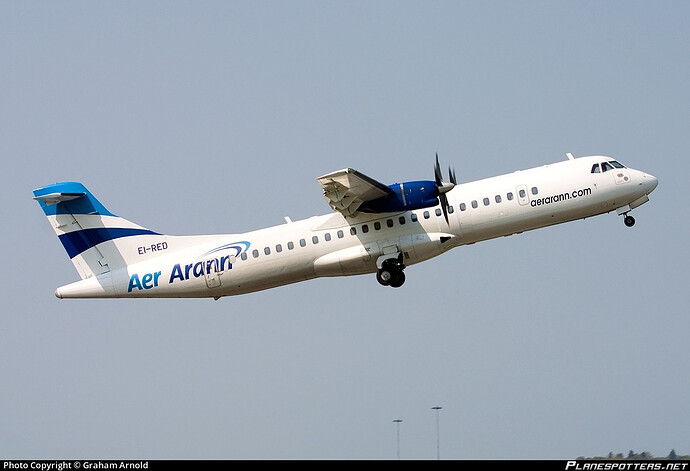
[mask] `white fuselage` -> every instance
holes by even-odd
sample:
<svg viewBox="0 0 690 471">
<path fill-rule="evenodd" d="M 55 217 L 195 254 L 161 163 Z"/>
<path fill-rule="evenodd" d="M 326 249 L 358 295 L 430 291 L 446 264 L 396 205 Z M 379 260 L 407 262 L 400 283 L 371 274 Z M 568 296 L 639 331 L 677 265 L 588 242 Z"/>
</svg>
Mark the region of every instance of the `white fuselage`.
<svg viewBox="0 0 690 471">
<path fill-rule="evenodd" d="M 644 203 L 657 183 L 654 177 L 630 168 L 616 168 L 611 171 L 592 173 L 592 165 L 612 159 L 596 156 L 568 160 L 536 168 L 457 185 L 447 193 L 449 211 L 447 223 L 440 206 L 392 214 L 363 214 L 347 218 L 337 212 L 241 234 L 190 236 L 147 235 L 144 242 L 128 250 L 126 267 L 79 281 L 56 290 L 57 297 L 219 297 L 247 293 L 319 277 L 375 273 L 387 254 L 400 253 L 405 266 L 422 262 L 455 247 L 605 213 L 616 210 L 620 215 Z"/>
</svg>

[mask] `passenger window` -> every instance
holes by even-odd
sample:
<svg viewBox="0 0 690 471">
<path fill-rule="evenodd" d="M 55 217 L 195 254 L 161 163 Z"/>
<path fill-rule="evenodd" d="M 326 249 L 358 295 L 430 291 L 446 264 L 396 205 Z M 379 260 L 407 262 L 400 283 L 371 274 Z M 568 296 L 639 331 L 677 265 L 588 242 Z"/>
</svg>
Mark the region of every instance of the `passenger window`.
<svg viewBox="0 0 690 471">
<path fill-rule="evenodd" d="M 454 211 L 454 207 L 449 205 L 447 208 L 449 214 L 452 214 Z"/>
<path fill-rule="evenodd" d="M 398 220 L 400 225 L 404 225 L 406 222 L 406 220 L 404 216 L 400 216 Z"/>
<path fill-rule="evenodd" d="M 438 208 L 435 211 L 436 216 L 441 216 L 442 212 L 442 210 Z"/>
<path fill-rule="evenodd" d="M 389 219 L 385 222 L 387 223 L 387 227 L 391 228 L 392 226 L 393 228 L 394 223 L 392 219 Z"/>
<path fill-rule="evenodd" d="M 501 203 L 502 200 L 500 195 L 496 195 L 495 198 L 496 203 Z"/>
<path fill-rule="evenodd" d="M 264 250 L 265 255 L 270 255 L 271 252 L 269 247 L 265 247 Z"/>
<path fill-rule="evenodd" d="M 423 216 L 425 219 L 429 219 L 430 215 L 431 214 L 427 211 L 424 211 Z"/>
<path fill-rule="evenodd" d="M 306 245 L 306 240 L 304 239 L 300 239 L 299 243 L 300 247 L 305 247 Z"/>
<path fill-rule="evenodd" d="M 277 244 L 275 248 L 276 248 L 276 252 L 282 252 L 282 246 L 281 244 Z"/>
<path fill-rule="evenodd" d="M 312 238 L 312 242 L 314 245 L 318 244 L 319 241 L 318 236 L 313 236 Z"/>
<path fill-rule="evenodd" d="M 344 234 L 342 230 L 338 230 L 337 233 L 337 237 L 339 238 L 343 238 L 344 236 Z"/>
<path fill-rule="evenodd" d="M 465 203 L 461 203 L 460 206 L 459 205 L 461 211 L 465 211 L 467 208 L 466 209 L 466 205 Z"/>
<path fill-rule="evenodd" d="M 326 241 L 330 241 L 331 240 L 331 236 L 330 233 L 326 233 L 324 236 L 324 237 Z"/>
<path fill-rule="evenodd" d="M 613 167 L 607 162 L 605 162 L 601 164 L 602 166 L 602 172 L 607 172 L 605 171 L 613 170 Z"/>
<path fill-rule="evenodd" d="M 374 224 L 374 228 L 375 230 L 379 230 L 381 229 L 381 225 L 380 222 L 376 221 Z"/>
<path fill-rule="evenodd" d="M 507 199 L 510 201 L 514 200 L 513 199 L 513 194 L 512 192 L 508 192 L 507 195 Z"/>
<path fill-rule="evenodd" d="M 362 225 L 362 232 L 364 233 L 368 233 L 369 229 L 367 224 L 363 224 L 365 225 Z"/>
<path fill-rule="evenodd" d="M 483 204 L 486 206 L 487 206 L 491 203 L 490 202 L 489 198 L 486 198 L 486 196 L 483 200 Z"/>
<path fill-rule="evenodd" d="M 538 194 L 538 190 L 537 187 L 533 187 L 532 186 L 531 191 L 533 195 L 537 195 Z"/>
<path fill-rule="evenodd" d="M 248 257 L 246 252 L 242 252 L 241 257 L 240 255 L 241 260 L 246 261 Z"/>
<path fill-rule="evenodd" d="M 476 209 L 478 206 L 478 202 L 475 200 L 474 199 L 471 203 L 472 208 Z"/>
<path fill-rule="evenodd" d="M 594 164 L 592 167 L 591 173 L 600 173 L 600 165 L 597 163 L 598 164 Z"/>
<path fill-rule="evenodd" d="M 357 232 L 356 227 L 350 227 L 350 235 L 354 235 L 353 236 L 357 234 Z"/>
<path fill-rule="evenodd" d="M 525 198 L 526 196 L 526 191 L 524 189 L 520 189 L 519 191 L 519 195 L 521 198 Z"/>
<path fill-rule="evenodd" d="M 418 217 L 417 217 L 416 213 L 411 213 L 411 220 L 412 222 L 416 222 L 418 221 Z"/>
<path fill-rule="evenodd" d="M 259 251 L 256 249 L 254 249 L 252 253 L 252 254 L 254 258 L 258 258 L 259 256 Z"/>
<path fill-rule="evenodd" d="M 291 241 L 287 243 L 287 246 L 289 250 L 293 250 L 294 248 L 294 243 Z"/>
</svg>

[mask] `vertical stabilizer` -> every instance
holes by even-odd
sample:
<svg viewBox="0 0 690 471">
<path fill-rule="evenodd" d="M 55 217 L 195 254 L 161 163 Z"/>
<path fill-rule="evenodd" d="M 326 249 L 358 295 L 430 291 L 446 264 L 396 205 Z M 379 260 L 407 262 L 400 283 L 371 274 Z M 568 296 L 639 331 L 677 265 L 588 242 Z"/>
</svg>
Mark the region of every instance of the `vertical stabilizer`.
<svg viewBox="0 0 690 471">
<path fill-rule="evenodd" d="M 34 199 L 37 200 L 82 279 L 103 274 L 127 265 L 125 249 L 143 245 L 142 238 L 147 238 L 158 234 L 111 213 L 79 182 L 62 182 L 34 190 Z"/>
</svg>

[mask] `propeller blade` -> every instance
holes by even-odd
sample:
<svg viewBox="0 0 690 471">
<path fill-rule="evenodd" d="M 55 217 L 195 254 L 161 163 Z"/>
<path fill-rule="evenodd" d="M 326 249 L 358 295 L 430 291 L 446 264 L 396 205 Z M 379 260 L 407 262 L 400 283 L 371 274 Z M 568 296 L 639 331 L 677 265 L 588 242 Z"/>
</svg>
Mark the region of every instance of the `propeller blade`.
<svg viewBox="0 0 690 471">
<path fill-rule="evenodd" d="M 456 185 L 456 179 L 454 170 L 449 167 L 449 173 L 450 183 L 443 182 L 438 155 L 436 152 L 436 158 L 434 170 L 435 176 L 435 182 L 437 186 L 439 201 L 447 224 L 449 224 L 448 207 L 448 200 L 445 193 L 451 189 Z"/>
<path fill-rule="evenodd" d="M 436 152 L 435 175 L 435 181 L 439 195 L 451 190 L 456 184 L 454 171 L 450 170 L 450 176 L 451 182 L 443 182 L 438 156 Z"/>
<path fill-rule="evenodd" d="M 445 193 L 443 193 L 439 195 L 439 197 L 440 203 L 442 208 L 443 214 L 447 224 L 449 224 L 448 209 L 448 201 L 446 196 Z"/>
<path fill-rule="evenodd" d="M 435 181 L 438 187 L 442 186 L 442 176 L 438 157 L 438 153 L 436 153 L 436 157 L 435 170 L 434 168 L 435 174 Z"/>
</svg>

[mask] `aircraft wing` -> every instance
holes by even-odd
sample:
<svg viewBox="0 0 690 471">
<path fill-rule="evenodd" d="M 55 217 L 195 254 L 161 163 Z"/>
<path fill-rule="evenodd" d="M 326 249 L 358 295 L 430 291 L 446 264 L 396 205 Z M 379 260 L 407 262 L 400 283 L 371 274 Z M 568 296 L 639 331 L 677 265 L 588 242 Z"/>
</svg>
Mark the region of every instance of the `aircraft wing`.
<svg viewBox="0 0 690 471">
<path fill-rule="evenodd" d="M 365 202 L 377 199 L 386 196 L 393 192 L 390 188 L 371 178 L 351 168 L 347 168 L 318 177 L 316 181 L 320 184 L 324 191 L 323 196 L 331 207 L 346 216 L 355 216 L 360 205 Z"/>
</svg>

